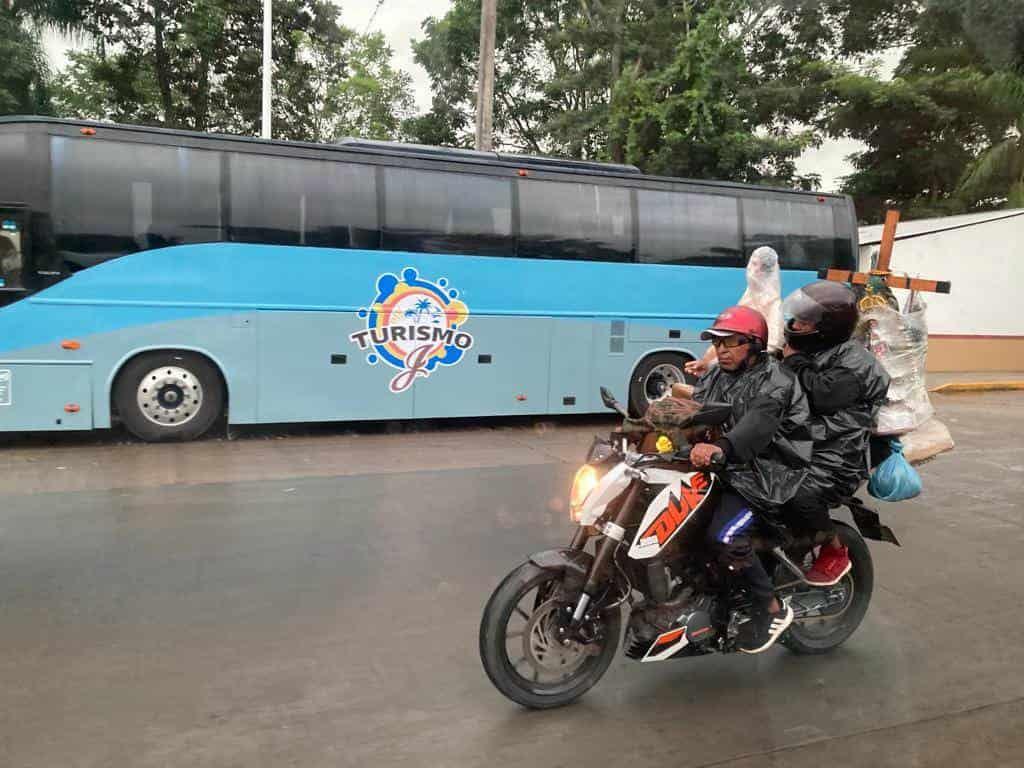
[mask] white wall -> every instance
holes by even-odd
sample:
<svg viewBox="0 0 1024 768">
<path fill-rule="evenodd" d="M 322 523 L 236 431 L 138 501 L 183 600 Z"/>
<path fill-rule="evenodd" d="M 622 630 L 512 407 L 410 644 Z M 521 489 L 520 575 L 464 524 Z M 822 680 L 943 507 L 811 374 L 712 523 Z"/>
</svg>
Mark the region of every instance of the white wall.
<svg viewBox="0 0 1024 768">
<path fill-rule="evenodd" d="M 896 241 L 890 267 L 895 272 L 928 279 L 947 280 L 952 283 L 950 295 L 927 294 L 929 333 L 934 334 L 1024 336 L 1024 216 L 1020 216 Z M 861 271 L 870 269 L 870 256 L 878 245 L 861 246 Z M 907 292 L 896 291 L 902 303 Z"/>
</svg>

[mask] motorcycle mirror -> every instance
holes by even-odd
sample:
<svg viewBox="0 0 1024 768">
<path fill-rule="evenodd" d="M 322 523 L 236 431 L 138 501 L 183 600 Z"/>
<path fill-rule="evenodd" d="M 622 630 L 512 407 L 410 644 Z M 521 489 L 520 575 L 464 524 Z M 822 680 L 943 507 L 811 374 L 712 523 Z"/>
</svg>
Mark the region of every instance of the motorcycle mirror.
<svg viewBox="0 0 1024 768">
<path fill-rule="evenodd" d="M 690 426 L 717 426 L 727 421 L 732 416 L 732 408 L 730 404 L 717 402 L 708 402 L 702 404 L 701 408 L 692 418 L 690 422 Z"/>
<path fill-rule="evenodd" d="M 600 392 L 603 404 L 608 408 L 615 411 L 625 418 L 628 418 L 628 414 L 626 410 L 616 399 L 610 390 L 606 387 L 600 387 Z"/>
</svg>

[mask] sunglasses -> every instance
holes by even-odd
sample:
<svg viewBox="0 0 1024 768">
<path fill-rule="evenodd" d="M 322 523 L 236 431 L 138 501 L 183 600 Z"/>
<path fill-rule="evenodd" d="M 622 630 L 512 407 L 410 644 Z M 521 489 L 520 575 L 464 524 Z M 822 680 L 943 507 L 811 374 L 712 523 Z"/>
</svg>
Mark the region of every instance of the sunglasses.
<svg viewBox="0 0 1024 768">
<path fill-rule="evenodd" d="M 749 339 L 741 336 L 730 336 L 728 337 L 716 337 L 712 338 L 711 343 L 715 348 L 722 347 L 729 349 L 735 348 L 749 344 Z"/>
</svg>

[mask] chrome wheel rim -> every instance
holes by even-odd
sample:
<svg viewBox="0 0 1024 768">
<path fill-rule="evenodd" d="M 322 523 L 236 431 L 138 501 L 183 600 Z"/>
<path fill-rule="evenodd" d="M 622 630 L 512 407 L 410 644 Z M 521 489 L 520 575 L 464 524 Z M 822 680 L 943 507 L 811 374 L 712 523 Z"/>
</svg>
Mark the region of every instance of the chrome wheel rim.
<svg viewBox="0 0 1024 768">
<path fill-rule="evenodd" d="M 673 384 L 686 382 L 683 369 L 675 364 L 667 363 L 662 363 L 657 365 L 648 372 L 643 381 L 643 389 L 644 395 L 648 402 L 652 402 L 669 393 Z"/>
<path fill-rule="evenodd" d="M 203 389 L 197 377 L 187 369 L 174 364 L 153 369 L 142 378 L 137 389 L 137 403 L 139 410 L 149 422 L 162 427 L 176 427 L 193 420 L 203 405 Z"/>
<path fill-rule="evenodd" d="M 842 627 L 845 621 L 845 616 L 853 602 L 855 594 L 855 583 L 851 574 L 847 574 L 840 582 L 832 586 L 802 591 L 794 594 L 790 599 L 790 605 L 798 615 L 793 625 L 799 633 L 810 639 L 824 639 Z"/>
</svg>

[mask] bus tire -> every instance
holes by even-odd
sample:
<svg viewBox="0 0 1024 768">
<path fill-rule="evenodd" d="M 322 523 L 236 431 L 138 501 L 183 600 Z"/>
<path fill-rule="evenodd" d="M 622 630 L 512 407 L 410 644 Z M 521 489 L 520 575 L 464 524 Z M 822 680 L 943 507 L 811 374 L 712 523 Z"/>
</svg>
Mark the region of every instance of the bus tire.
<svg viewBox="0 0 1024 768">
<path fill-rule="evenodd" d="M 167 350 L 141 354 L 128 362 L 118 374 L 113 391 L 113 403 L 124 425 L 131 434 L 146 442 L 182 442 L 197 439 L 207 432 L 224 412 L 226 397 L 225 386 L 220 371 L 208 358 L 193 352 Z"/>
<path fill-rule="evenodd" d="M 697 381 L 696 377 L 686 373 L 683 366 L 693 358 L 684 353 L 668 352 L 659 352 L 644 358 L 635 369 L 629 383 L 629 404 L 631 414 L 639 418 L 645 413 L 652 399 L 656 399 L 657 393 L 662 390 L 664 385 L 670 386 L 673 380 L 693 384 Z"/>
</svg>

